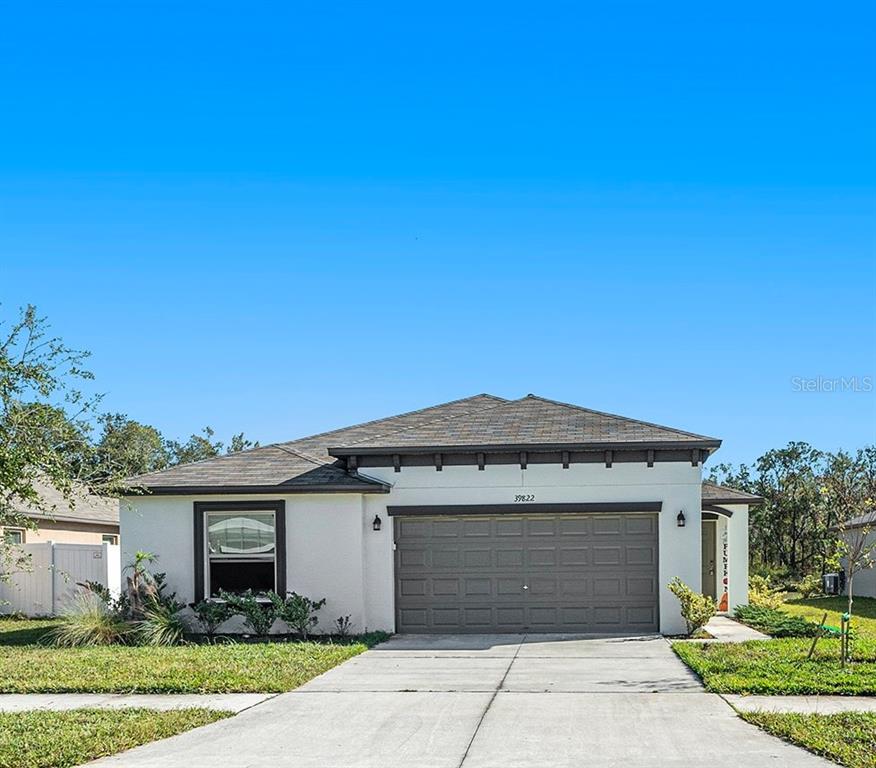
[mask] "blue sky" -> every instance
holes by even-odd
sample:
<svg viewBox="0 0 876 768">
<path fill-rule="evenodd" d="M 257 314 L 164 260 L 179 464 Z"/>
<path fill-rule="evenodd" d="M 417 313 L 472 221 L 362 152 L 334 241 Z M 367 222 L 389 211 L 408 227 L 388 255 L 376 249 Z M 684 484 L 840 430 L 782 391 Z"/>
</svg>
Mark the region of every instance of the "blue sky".
<svg viewBox="0 0 876 768">
<path fill-rule="evenodd" d="M 485 391 L 507 396 L 538 394 L 722 437 L 722 460 L 750 461 L 766 449 L 798 438 L 827 449 L 858 447 L 876 438 L 875 392 L 795 392 L 794 377 L 876 377 L 876 16 L 872 3 L 852 3 L 837 12 L 821 4 L 602 4 L 350 4 L 29 4 L 0 10 L 0 314 L 34 302 L 69 343 L 89 349 L 106 409 L 123 411 L 178 438 L 210 423 L 225 440 L 236 430 L 267 443 Z"/>
</svg>

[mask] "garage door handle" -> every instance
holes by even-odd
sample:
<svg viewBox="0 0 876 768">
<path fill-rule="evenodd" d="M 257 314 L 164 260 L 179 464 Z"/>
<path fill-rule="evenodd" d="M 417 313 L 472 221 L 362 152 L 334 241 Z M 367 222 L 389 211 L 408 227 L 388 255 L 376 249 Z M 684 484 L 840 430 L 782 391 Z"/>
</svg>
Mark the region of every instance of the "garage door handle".
<svg viewBox="0 0 876 768">
<path fill-rule="evenodd" d="M 527 590 L 530 588 L 526 585 L 523 585 L 523 590 Z"/>
</svg>

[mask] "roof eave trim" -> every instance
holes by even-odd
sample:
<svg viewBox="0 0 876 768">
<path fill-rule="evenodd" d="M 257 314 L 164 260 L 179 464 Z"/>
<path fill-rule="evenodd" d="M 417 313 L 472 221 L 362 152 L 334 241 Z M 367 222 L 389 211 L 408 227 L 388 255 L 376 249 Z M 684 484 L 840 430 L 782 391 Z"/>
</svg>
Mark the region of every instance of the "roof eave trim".
<svg viewBox="0 0 876 768">
<path fill-rule="evenodd" d="M 489 452 L 494 453 L 511 453 L 520 451 L 543 452 L 551 452 L 564 450 L 577 451 L 664 449 L 676 450 L 693 449 L 717 450 L 723 441 L 715 439 L 699 441 L 606 441 L 578 443 L 532 443 L 451 445 L 385 446 L 376 447 L 356 446 L 341 446 L 328 448 L 328 453 L 337 458 L 352 456 L 402 454 L 459 453 Z"/>
<path fill-rule="evenodd" d="M 263 486 L 218 485 L 166 486 L 143 487 L 143 493 L 138 493 L 131 489 L 129 493 L 124 494 L 124 498 L 131 498 L 160 495 L 192 495 L 269 494 L 279 495 L 302 494 L 349 493 L 353 494 L 386 493 L 390 492 L 390 486 L 385 484 L 364 484 L 358 485 L 327 484 L 308 486 L 279 486 L 275 485 Z"/>
<path fill-rule="evenodd" d="M 724 497 L 712 498 L 714 497 L 703 498 L 703 504 L 724 505 L 742 505 L 753 506 L 764 503 L 765 499 L 761 497 L 754 497 L 743 499 L 728 497 Z"/>
<path fill-rule="evenodd" d="M 78 517 L 66 515 L 54 515 L 44 512 L 19 512 L 21 516 L 38 521 L 55 522 L 63 522 L 109 526 L 119 526 L 119 520 Z"/>
</svg>

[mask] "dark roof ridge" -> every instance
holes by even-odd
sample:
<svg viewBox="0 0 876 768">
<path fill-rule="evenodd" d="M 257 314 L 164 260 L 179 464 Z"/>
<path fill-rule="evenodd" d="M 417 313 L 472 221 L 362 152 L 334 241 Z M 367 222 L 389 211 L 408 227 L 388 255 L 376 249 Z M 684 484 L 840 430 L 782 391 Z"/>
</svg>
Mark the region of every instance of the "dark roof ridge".
<svg viewBox="0 0 876 768">
<path fill-rule="evenodd" d="M 464 402 L 479 397 L 487 397 L 499 401 L 502 403 L 510 401 L 488 393 L 479 393 L 477 394 L 414 410 L 402 413 L 375 419 L 310 435 L 303 436 L 294 440 L 284 441 L 275 445 L 287 445 L 296 443 L 305 440 L 312 440 L 318 438 L 327 436 L 339 432 L 351 430 L 388 420 L 410 416 L 446 406 Z"/>
<path fill-rule="evenodd" d="M 275 444 L 271 447 L 274 447 L 289 454 L 297 456 L 318 466 L 324 466 L 331 465 L 333 462 L 323 460 L 297 449 L 294 449 L 284 444 Z"/>
<path fill-rule="evenodd" d="M 346 443 L 341 446 L 328 446 L 331 447 L 351 447 L 361 443 L 412 430 L 421 428 L 425 426 L 459 418 L 470 417 L 471 413 L 462 413 L 464 414 L 447 415 L 425 422 L 396 429 L 377 435 L 372 435 L 356 441 Z M 512 405 L 520 400 L 508 400 L 502 399 L 501 402 L 479 409 L 478 413 L 488 410 L 492 410 L 503 406 Z M 451 403 L 441 404 L 446 405 Z"/>
<path fill-rule="evenodd" d="M 686 435 L 704 441 L 712 441 L 720 443 L 720 439 L 692 432 L 638 419 L 607 412 L 597 410 L 536 395 L 530 393 L 518 400 L 525 400 L 529 399 L 538 400 L 577 410 L 611 418 L 615 418 L 623 421 L 636 423 L 670 432 L 674 432 Z"/>
</svg>

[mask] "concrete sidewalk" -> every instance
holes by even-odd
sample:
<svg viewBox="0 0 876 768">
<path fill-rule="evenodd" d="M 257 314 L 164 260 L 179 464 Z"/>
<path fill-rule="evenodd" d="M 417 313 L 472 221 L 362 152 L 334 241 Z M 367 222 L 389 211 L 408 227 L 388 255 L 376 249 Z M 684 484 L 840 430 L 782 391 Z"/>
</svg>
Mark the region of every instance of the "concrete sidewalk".
<svg viewBox="0 0 876 768">
<path fill-rule="evenodd" d="M 58 693 L 60 694 L 0 694 L 0 712 L 14 712 L 30 710 L 69 710 L 83 708 L 104 708 L 109 709 L 132 708 L 143 708 L 169 710 L 197 707 L 239 713 L 271 698 L 277 694 L 79 694 Z"/>
<path fill-rule="evenodd" d="M 407 636 L 393 639 L 333 669 L 295 691 L 275 697 L 234 717 L 98 761 L 89 766 L 137 768 L 188 768 L 218 764 L 226 768 L 258 768 L 295 763 L 296 768 L 589 768 L 689 768 L 698 764 L 718 768 L 828 768 L 832 764 L 743 722 L 722 698 L 705 692 L 696 677 L 673 653 L 663 637 L 587 637 L 566 635 L 486 636 Z"/>
<path fill-rule="evenodd" d="M 760 632 L 736 621 L 726 616 L 714 616 L 703 628 L 714 637 L 714 641 L 701 641 L 705 642 L 720 642 L 739 643 L 751 640 L 771 640 L 770 636 Z"/>
<path fill-rule="evenodd" d="M 876 697 L 864 696 L 749 696 L 734 694 L 724 694 L 720 696 L 738 711 L 764 711 L 768 712 L 829 714 L 854 711 L 863 712 L 876 712 Z"/>
</svg>

